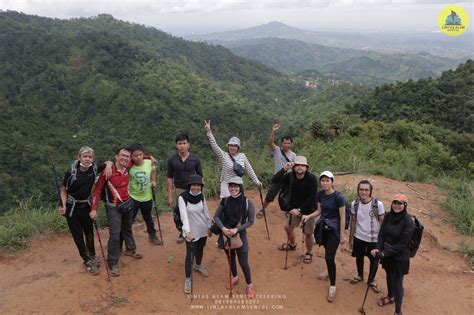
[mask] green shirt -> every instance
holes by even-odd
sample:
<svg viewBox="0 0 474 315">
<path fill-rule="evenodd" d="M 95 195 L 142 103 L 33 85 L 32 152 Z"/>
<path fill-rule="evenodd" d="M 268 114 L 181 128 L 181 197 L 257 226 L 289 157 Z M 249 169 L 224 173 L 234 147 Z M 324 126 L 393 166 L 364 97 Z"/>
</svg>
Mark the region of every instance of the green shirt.
<svg viewBox="0 0 474 315">
<path fill-rule="evenodd" d="M 135 165 L 132 166 L 129 171 L 129 195 L 135 200 L 142 202 L 150 201 L 152 198 L 151 173 L 152 173 L 152 164 L 151 160 L 145 159 L 142 165 L 139 166 Z"/>
</svg>

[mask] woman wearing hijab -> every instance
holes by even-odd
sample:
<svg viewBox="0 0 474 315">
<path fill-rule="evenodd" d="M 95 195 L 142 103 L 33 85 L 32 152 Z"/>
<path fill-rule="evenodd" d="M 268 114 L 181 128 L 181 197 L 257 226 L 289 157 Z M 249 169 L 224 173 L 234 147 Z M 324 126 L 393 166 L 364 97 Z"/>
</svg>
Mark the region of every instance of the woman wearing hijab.
<svg viewBox="0 0 474 315">
<path fill-rule="evenodd" d="M 237 255 L 242 271 L 243 271 L 247 287 L 246 293 L 249 298 L 254 298 L 256 294 L 253 288 L 251 277 L 251 272 L 248 260 L 248 254 L 249 248 L 246 230 L 253 225 L 255 212 L 253 202 L 244 196 L 243 183 L 242 178 L 236 176 L 229 178 L 228 185 L 230 196 L 222 199 L 216 211 L 214 218 L 215 223 L 222 232 L 219 236 L 218 243 L 218 248 L 225 249 L 226 255 L 231 267 L 231 278 L 228 285 L 230 289 L 240 281 L 237 272 L 236 261 L 235 256 Z M 229 249 L 230 238 L 237 235 L 241 238 L 242 244 L 239 248 Z"/>
<path fill-rule="evenodd" d="M 202 177 L 196 174 L 189 177 L 188 185 L 188 189 L 179 196 L 178 202 L 181 220 L 183 224 L 182 229 L 186 242 L 185 274 L 184 291 L 187 294 L 191 293 L 192 282 L 191 273 L 191 267 L 205 277 L 209 276 L 207 269 L 202 265 L 203 251 L 206 244 L 207 237 L 211 235 L 210 231 L 211 221 L 208 210 L 207 203 L 202 191 L 204 186 Z M 194 266 L 191 265 L 195 262 Z"/>
<path fill-rule="evenodd" d="M 380 229 L 378 237 L 377 248 L 372 250 L 371 253 L 376 259 L 381 259 L 382 266 L 386 273 L 386 278 L 388 294 L 378 300 L 378 305 L 382 307 L 386 305 L 395 303 L 395 315 L 403 314 L 401 310 L 403 297 L 403 276 L 409 273 L 409 244 L 415 229 L 413 221 L 407 213 L 407 205 L 408 199 L 406 195 L 402 194 L 397 194 L 392 198 L 391 210 L 385 217 Z"/>
</svg>

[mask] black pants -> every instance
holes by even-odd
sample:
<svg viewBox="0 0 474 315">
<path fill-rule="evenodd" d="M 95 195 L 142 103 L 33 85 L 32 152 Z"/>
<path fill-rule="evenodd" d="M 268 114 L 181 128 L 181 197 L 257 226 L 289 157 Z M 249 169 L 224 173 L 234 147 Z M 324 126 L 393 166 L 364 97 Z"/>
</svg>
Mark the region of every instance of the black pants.
<svg viewBox="0 0 474 315">
<path fill-rule="evenodd" d="M 194 242 L 190 242 L 186 241 L 186 247 L 185 270 L 185 274 L 186 278 L 191 278 L 192 260 L 192 255 L 194 255 L 194 260 L 196 265 L 201 265 L 202 260 L 203 256 L 203 250 L 206 244 L 207 238 L 208 237 L 203 237 L 198 240 L 199 241 Z"/>
<path fill-rule="evenodd" d="M 336 282 L 336 270 L 335 257 L 340 240 L 337 236 L 333 231 L 324 231 L 323 234 L 325 253 L 325 258 L 328 272 L 331 286 L 335 286 Z"/>
<path fill-rule="evenodd" d="M 364 255 L 368 258 L 370 263 L 369 270 L 369 275 L 368 279 L 369 283 L 373 282 L 375 276 L 378 269 L 378 263 L 376 259 L 369 252 L 376 247 L 376 243 L 366 242 L 355 237 L 354 238 L 353 243 L 353 247 L 352 256 L 356 258 L 357 272 L 360 277 L 363 278 L 364 272 Z"/>
<path fill-rule="evenodd" d="M 248 261 L 248 251 L 243 251 L 242 247 L 238 249 L 234 249 L 230 250 L 231 260 L 230 258 L 231 264 L 231 268 L 232 276 L 235 277 L 237 276 L 237 269 L 235 256 L 237 255 L 239 262 L 240 265 L 245 277 L 246 284 L 252 284 L 250 267 Z M 224 250 L 225 252 L 227 257 L 227 261 L 229 261 L 229 250 L 225 249 Z"/>
<path fill-rule="evenodd" d="M 395 313 L 401 313 L 401 309 L 403 298 L 404 293 L 403 286 L 403 280 L 404 276 L 403 274 L 397 275 L 396 274 L 389 271 L 386 271 L 386 279 L 388 291 L 388 297 L 392 298 L 392 296 L 395 300 Z"/>
<path fill-rule="evenodd" d="M 133 216 L 133 220 L 134 222 L 139 210 L 141 211 L 142 215 L 147 227 L 147 231 L 149 235 L 156 235 L 156 231 L 154 225 L 154 223 L 152 217 L 152 211 L 153 205 L 151 200 L 144 202 L 133 200 L 134 201 L 133 210 L 132 208 Z"/>
<path fill-rule="evenodd" d="M 93 223 L 89 215 L 90 211 L 90 206 L 88 205 L 81 207 L 75 206 L 72 217 L 69 216 L 72 205 L 67 203 L 66 216 L 67 223 L 78 251 L 84 262 L 88 261 L 95 255 Z"/>
</svg>

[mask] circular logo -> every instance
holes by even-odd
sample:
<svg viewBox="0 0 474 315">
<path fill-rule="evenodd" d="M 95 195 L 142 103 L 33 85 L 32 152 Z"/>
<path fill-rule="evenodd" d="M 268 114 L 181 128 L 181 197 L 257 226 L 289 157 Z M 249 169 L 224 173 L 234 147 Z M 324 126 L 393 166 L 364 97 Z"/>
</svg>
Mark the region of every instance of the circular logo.
<svg viewBox="0 0 474 315">
<path fill-rule="evenodd" d="M 449 36 L 458 36 L 464 33 L 468 27 L 469 21 L 469 17 L 466 11 L 462 7 L 455 5 L 447 5 L 440 13 L 438 19 L 438 24 L 441 31 L 445 34 Z"/>
</svg>

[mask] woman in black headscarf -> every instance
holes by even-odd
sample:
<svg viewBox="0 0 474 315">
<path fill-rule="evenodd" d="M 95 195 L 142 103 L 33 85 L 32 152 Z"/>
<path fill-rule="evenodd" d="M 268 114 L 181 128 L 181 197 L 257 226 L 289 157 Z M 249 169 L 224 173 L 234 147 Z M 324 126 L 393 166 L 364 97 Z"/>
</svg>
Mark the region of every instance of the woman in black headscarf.
<svg viewBox="0 0 474 315">
<path fill-rule="evenodd" d="M 230 262 L 232 277 L 228 284 L 228 288 L 231 288 L 238 283 L 238 277 L 235 256 L 237 255 L 241 268 L 244 274 L 247 287 L 247 296 L 252 299 L 256 295 L 252 284 L 250 267 L 248 261 L 248 251 L 249 249 L 246 229 L 253 225 L 255 212 L 253 202 L 244 196 L 243 183 L 242 178 L 235 176 L 230 179 L 228 185 L 230 196 L 222 199 L 215 213 L 214 220 L 216 224 L 222 232 L 219 237 L 218 242 L 218 247 L 225 250 L 227 258 Z M 230 238 L 239 236 L 242 244 L 237 248 L 229 249 Z"/>
</svg>

